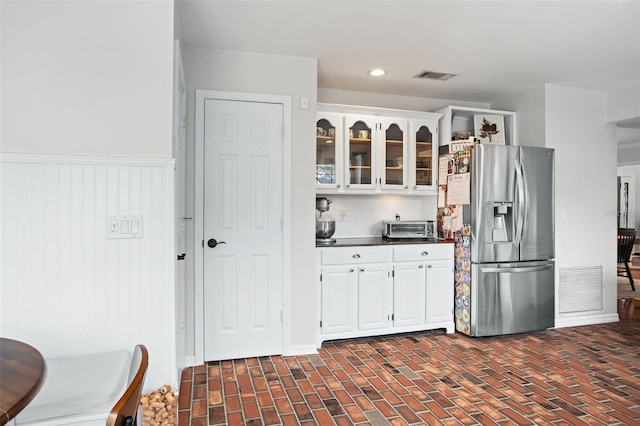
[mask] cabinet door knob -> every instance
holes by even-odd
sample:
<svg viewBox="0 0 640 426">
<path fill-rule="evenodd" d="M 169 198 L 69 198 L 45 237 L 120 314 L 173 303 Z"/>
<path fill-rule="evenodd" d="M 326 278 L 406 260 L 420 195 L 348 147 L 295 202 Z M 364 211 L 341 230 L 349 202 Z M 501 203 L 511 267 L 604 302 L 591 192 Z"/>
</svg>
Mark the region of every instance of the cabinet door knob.
<svg viewBox="0 0 640 426">
<path fill-rule="evenodd" d="M 350 268 L 349 272 L 354 272 L 354 268 Z"/>
<path fill-rule="evenodd" d="M 430 254 L 426 251 L 424 251 L 420 254 L 423 256 L 427 256 Z"/>
<path fill-rule="evenodd" d="M 355 254 L 351 257 L 356 258 L 360 258 L 361 256 L 360 255 L 356 253 L 357 254 Z"/>
<path fill-rule="evenodd" d="M 364 268 L 360 268 L 360 271 L 363 272 L 364 270 Z"/>
<path fill-rule="evenodd" d="M 336 187 L 339 188 L 340 188 L 340 184 L 337 184 Z"/>
<path fill-rule="evenodd" d="M 425 266 L 421 264 L 420 263 L 419 268 L 423 268 Z"/>
<path fill-rule="evenodd" d="M 432 268 L 432 265 L 430 264 L 427 265 L 428 268 Z"/>
<path fill-rule="evenodd" d="M 415 185 L 414 184 L 413 189 L 417 189 L 417 185 Z"/>
<path fill-rule="evenodd" d="M 346 187 L 349 188 L 350 186 L 350 184 L 347 184 Z"/>
<path fill-rule="evenodd" d="M 407 189 L 408 187 L 408 185 L 405 185 L 404 188 Z"/>
</svg>

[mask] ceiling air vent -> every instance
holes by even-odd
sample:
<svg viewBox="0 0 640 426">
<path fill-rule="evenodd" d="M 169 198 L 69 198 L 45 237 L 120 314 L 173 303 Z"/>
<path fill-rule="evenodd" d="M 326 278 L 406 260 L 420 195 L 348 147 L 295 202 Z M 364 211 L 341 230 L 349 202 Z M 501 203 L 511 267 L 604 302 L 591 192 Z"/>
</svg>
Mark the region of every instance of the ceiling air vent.
<svg viewBox="0 0 640 426">
<path fill-rule="evenodd" d="M 457 75 L 458 74 L 445 73 L 430 71 L 423 71 L 418 74 L 414 76 L 414 78 L 427 79 L 435 80 L 444 81 L 448 80 Z"/>
</svg>

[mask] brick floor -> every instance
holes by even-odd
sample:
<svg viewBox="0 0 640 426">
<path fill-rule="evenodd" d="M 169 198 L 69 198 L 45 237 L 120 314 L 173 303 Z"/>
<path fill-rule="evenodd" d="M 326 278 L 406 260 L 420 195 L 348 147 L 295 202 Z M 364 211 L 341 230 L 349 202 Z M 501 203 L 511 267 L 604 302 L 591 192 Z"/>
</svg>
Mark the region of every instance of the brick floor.
<svg viewBox="0 0 640 426">
<path fill-rule="evenodd" d="M 564 328 L 520 335 L 483 338 L 469 338 L 458 333 L 448 335 L 438 331 L 324 343 L 317 355 L 260 357 L 208 363 L 183 370 L 179 398 L 179 425 L 406 425 L 410 424 L 477 425 L 623 425 L 640 424 L 640 319 L 627 319 L 616 323 Z"/>
</svg>

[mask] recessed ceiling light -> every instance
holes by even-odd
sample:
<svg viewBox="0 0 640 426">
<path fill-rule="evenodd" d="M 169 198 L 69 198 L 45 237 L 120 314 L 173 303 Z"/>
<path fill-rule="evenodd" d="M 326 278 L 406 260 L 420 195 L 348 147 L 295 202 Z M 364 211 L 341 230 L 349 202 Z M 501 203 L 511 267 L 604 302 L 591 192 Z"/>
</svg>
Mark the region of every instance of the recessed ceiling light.
<svg viewBox="0 0 640 426">
<path fill-rule="evenodd" d="M 370 71 L 369 70 L 369 75 L 374 76 L 381 76 L 386 74 L 386 71 L 382 69 L 374 69 Z"/>
</svg>

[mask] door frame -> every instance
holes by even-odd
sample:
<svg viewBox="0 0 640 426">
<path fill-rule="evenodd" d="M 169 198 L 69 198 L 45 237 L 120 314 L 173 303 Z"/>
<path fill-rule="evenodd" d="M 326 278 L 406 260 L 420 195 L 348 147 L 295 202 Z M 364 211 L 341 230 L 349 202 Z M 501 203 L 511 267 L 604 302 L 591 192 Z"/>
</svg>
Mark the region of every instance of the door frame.
<svg viewBox="0 0 640 426">
<path fill-rule="evenodd" d="M 195 144 L 195 180 L 194 239 L 194 299 L 195 361 L 196 365 L 202 364 L 204 360 L 204 250 L 203 242 L 204 222 L 204 128 L 205 121 L 204 112 L 205 101 L 209 99 L 263 103 L 280 104 L 283 108 L 283 161 L 282 204 L 283 215 L 282 236 L 283 279 L 282 288 L 282 318 L 283 354 L 289 353 L 290 343 L 290 224 L 291 200 L 290 196 L 291 178 L 291 97 L 289 96 L 196 89 Z"/>
<path fill-rule="evenodd" d="M 173 124 L 173 156 L 175 160 L 174 171 L 174 219 L 175 227 L 174 232 L 175 272 L 176 334 L 176 358 L 179 378 L 181 371 L 186 365 L 186 334 L 185 326 L 187 309 L 186 304 L 186 260 L 177 258 L 187 252 L 186 229 L 186 138 L 187 92 L 180 43 L 179 39 L 174 39 Z M 184 247 L 178 245 L 181 233 Z M 182 196 L 177 192 L 182 191 Z"/>
<path fill-rule="evenodd" d="M 632 222 L 630 227 L 635 228 L 635 222 L 636 224 L 635 216 L 632 215 L 635 210 L 635 185 L 636 177 L 634 173 L 628 172 L 617 172 L 617 178 L 620 178 L 620 184 L 623 184 L 625 181 L 629 183 L 629 200 L 628 206 L 629 216 L 628 220 Z M 622 187 L 618 186 L 617 191 L 617 205 L 618 225 L 620 225 L 621 215 L 621 207 L 622 201 L 620 197 L 621 193 L 621 188 Z M 624 227 L 628 227 L 630 226 L 622 226 Z"/>
</svg>

